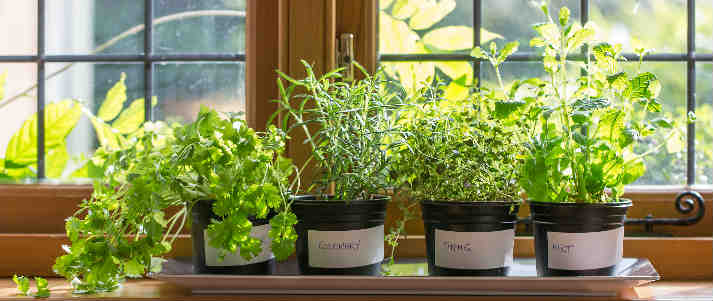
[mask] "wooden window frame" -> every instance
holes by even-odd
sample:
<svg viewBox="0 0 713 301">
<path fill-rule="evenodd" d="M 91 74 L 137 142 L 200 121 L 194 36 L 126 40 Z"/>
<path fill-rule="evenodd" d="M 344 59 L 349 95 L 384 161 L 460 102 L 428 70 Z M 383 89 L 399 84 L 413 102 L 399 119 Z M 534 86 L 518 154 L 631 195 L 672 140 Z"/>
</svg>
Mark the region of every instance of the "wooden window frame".
<svg viewBox="0 0 713 301">
<path fill-rule="evenodd" d="M 277 68 L 292 76 L 304 76 L 304 70 L 299 60 L 304 59 L 312 63 L 318 72 L 333 69 L 335 42 L 338 33 L 348 32 L 356 34 L 356 59 L 372 73 L 377 68 L 377 0 L 248 0 L 247 15 L 247 84 L 246 117 L 249 125 L 261 130 L 277 107 L 272 101 L 278 96 L 275 81 Z M 16 273 L 51 276 L 51 266 L 56 256 L 61 255 L 61 244 L 67 244 L 63 220 L 72 214 L 78 203 L 92 193 L 91 185 L 45 184 L 0 185 L 0 244 L 4 260 L 0 261 L 0 277 L 6 277 Z M 650 258 L 667 280 L 712 279 L 713 259 L 711 255 L 713 219 L 711 215 L 713 192 L 712 186 L 691 187 L 703 195 L 707 209 L 703 221 L 693 226 L 662 226 L 655 228 L 679 236 L 674 238 L 625 238 L 625 256 Z M 635 201 L 629 216 L 642 217 L 649 213 L 662 217 L 677 217 L 673 202 L 676 194 L 688 187 L 678 186 L 634 187 L 627 188 L 625 196 Z M 399 255 L 405 257 L 425 257 L 425 249 L 421 220 L 413 220 L 407 227 L 412 235 L 404 240 Z M 288 147 L 288 155 L 298 162 L 306 160 L 309 150 L 295 134 Z M 191 248 L 189 235 L 182 235 L 169 256 L 190 256 Z M 515 256 L 533 256 L 532 238 L 518 237 L 516 243 Z M 389 219 L 399 218 L 395 208 L 389 207 Z"/>
</svg>

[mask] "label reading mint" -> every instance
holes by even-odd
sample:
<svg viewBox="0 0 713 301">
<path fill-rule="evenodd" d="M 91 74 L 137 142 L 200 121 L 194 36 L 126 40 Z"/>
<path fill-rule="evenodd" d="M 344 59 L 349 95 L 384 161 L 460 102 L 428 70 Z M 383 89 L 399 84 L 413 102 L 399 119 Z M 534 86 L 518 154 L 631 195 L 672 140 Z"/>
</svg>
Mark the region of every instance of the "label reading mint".
<svg viewBox="0 0 713 301">
<path fill-rule="evenodd" d="M 618 264 L 622 260 L 623 248 L 624 226 L 610 230 L 597 232 L 579 233 L 547 232 L 548 252 L 548 267 L 553 269 L 572 270 L 586 270 L 604 268 Z"/>
<path fill-rule="evenodd" d="M 383 261 L 384 255 L 384 226 L 380 225 L 372 228 L 356 230 L 342 231 L 328 231 L 308 230 L 308 234 L 309 266 L 319 268 L 347 268 L 364 266 L 374 264 Z"/>
<path fill-rule="evenodd" d="M 435 229 L 435 239 L 434 243 L 435 259 L 435 265 L 443 268 L 460 269 L 489 269 L 505 267 L 511 265 L 513 260 L 514 229 L 488 232 L 458 232 Z"/>
<path fill-rule="evenodd" d="M 235 253 L 227 254 L 221 262 L 219 259 L 219 250 L 209 245 L 208 240 L 209 240 L 207 230 L 204 230 L 205 254 L 205 265 L 214 267 L 223 266 L 239 266 L 263 262 L 275 258 L 271 250 L 271 241 L 268 235 L 270 228 L 270 224 L 264 224 L 266 225 L 253 226 L 251 230 L 250 236 L 258 239 L 262 241 L 262 251 L 256 256 L 249 260 L 246 260 L 240 255 L 239 248 Z"/>
</svg>

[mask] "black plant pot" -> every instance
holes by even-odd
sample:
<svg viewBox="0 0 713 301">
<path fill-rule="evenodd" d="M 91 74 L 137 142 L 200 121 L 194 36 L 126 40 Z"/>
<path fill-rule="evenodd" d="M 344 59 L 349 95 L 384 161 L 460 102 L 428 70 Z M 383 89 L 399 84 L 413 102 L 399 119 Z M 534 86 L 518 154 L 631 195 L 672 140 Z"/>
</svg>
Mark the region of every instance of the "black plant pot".
<svg viewBox="0 0 713 301">
<path fill-rule="evenodd" d="M 300 273 L 304 275 L 380 275 L 384 252 L 384 221 L 387 201 L 391 198 L 384 196 L 380 196 L 367 200 L 354 200 L 350 201 L 336 200 L 317 200 L 315 196 L 297 196 L 291 207 L 298 218 L 296 229 L 298 236 L 296 250 Z"/>
<path fill-rule="evenodd" d="M 512 262 L 515 227 L 520 202 L 457 202 L 421 201 L 421 206 L 426 238 L 427 254 L 429 275 L 436 276 L 505 276 Z"/>
<path fill-rule="evenodd" d="M 533 220 L 533 225 L 537 271 L 539 276 L 609 276 L 613 275 L 616 265 L 621 261 L 623 249 L 624 222 L 628 208 L 632 205 L 631 200 L 622 200 L 615 203 L 566 203 L 530 202 L 530 208 Z"/>
<path fill-rule="evenodd" d="M 270 215 L 265 219 L 259 219 L 249 218 L 253 226 L 250 236 L 258 238 L 263 241 L 263 251 L 257 256 L 250 260 L 246 260 L 239 256 L 239 251 L 233 254 L 226 255 L 225 259 L 221 262 L 218 258 L 217 250 L 208 244 L 205 230 L 212 220 L 218 217 L 213 213 L 212 208 L 213 201 L 202 200 L 197 202 L 192 209 L 192 226 L 191 233 L 192 237 L 193 253 L 192 259 L 194 273 L 201 274 L 226 274 L 249 275 L 266 275 L 273 274 L 275 270 L 275 260 L 270 249 L 270 240 L 268 236 Z"/>
</svg>

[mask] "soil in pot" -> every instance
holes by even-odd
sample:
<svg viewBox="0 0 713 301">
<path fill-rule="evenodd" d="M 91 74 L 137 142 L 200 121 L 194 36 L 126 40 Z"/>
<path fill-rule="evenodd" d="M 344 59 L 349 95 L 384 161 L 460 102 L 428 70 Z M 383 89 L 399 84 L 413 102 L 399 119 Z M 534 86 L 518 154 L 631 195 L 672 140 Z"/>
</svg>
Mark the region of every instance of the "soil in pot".
<svg viewBox="0 0 713 301">
<path fill-rule="evenodd" d="M 380 196 L 367 200 L 354 200 L 350 201 L 336 200 L 317 200 L 315 196 L 297 196 L 291 207 L 298 218 L 296 229 L 298 236 L 296 250 L 300 273 L 306 275 L 380 275 L 382 262 L 384 257 L 384 222 L 386 207 L 389 197 Z"/>
<path fill-rule="evenodd" d="M 612 276 L 616 266 L 621 261 L 623 253 L 624 222 L 627 210 L 633 204 L 628 200 L 624 200 L 614 203 L 564 203 L 530 202 L 530 208 L 533 219 L 537 271 L 539 276 Z"/>
<path fill-rule="evenodd" d="M 427 255 L 429 275 L 436 276 L 506 276 L 513 259 L 513 252 L 515 228 L 519 206 L 519 202 L 456 202 L 422 201 L 421 206 L 426 238 Z"/>
<path fill-rule="evenodd" d="M 226 255 L 222 261 L 219 259 L 218 250 L 208 244 L 206 229 L 212 219 L 217 219 L 217 216 L 213 213 L 212 208 L 213 201 L 207 201 L 203 200 L 196 203 L 192 209 L 192 225 L 191 232 L 193 244 L 193 267 L 194 273 L 201 274 L 226 274 L 249 275 L 266 275 L 273 274 L 275 270 L 275 259 L 270 247 L 270 240 L 268 233 L 270 228 L 269 221 L 272 213 L 265 219 L 259 219 L 249 218 L 253 226 L 250 236 L 260 239 L 263 243 L 262 248 L 262 252 L 252 259 L 248 260 L 241 257 L 238 249 L 235 253 Z"/>
</svg>

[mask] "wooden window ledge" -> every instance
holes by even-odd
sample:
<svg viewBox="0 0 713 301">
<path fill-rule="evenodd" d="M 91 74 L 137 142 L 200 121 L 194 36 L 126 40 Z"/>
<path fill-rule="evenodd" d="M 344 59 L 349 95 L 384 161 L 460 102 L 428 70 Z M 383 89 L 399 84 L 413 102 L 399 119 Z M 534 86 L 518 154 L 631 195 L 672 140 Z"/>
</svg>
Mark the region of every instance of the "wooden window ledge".
<svg viewBox="0 0 713 301">
<path fill-rule="evenodd" d="M 433 300 L 435 296 L 393 295 L 381 295 L 377 296 L 363 295 L 352 296 L 338 295 L 239 295 L 191 295 L 189 291 L 169 283 L 155 280 L 129 280 L 121 288 L 114 292 L 91 295 L 72 295 L 69 283 L 65 279 L 53 278 L 48 280 L 52 294 L 48 300 L 156 300 L 195 301 L 244 300 L 258 301 L 263 300 L 333 300 L 337 299 L 342 300 Z M 610 297 L 573 297 L 565 296 L 561 297 L 545 296 L 448 296 L 448 300 L 590 300 L 663 300 L 680 299 L 713 300 L 713 281 L 690 281 L 686 282 L 660 281 L 633 290 L 627 295 L 614 298 Z M 32 298 L 17 296 L 17 291 L 11 279 L 0 279 L 0 301 L 12 301 Z"/>
</svg>

